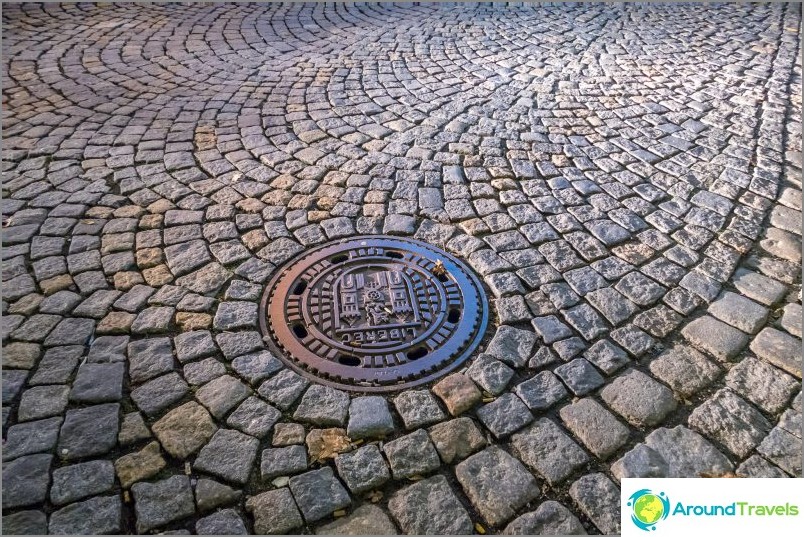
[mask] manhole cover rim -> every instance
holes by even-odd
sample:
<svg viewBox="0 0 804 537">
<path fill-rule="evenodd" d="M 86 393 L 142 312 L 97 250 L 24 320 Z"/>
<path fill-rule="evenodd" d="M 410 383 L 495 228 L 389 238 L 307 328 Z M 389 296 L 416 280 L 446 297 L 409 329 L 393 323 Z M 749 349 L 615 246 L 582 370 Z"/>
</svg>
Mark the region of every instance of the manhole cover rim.
<svg viewBox="0 0 804 537">
<path fill-rule="evenodd" d="M 412 238 L 383 235 L 358 235 L 332 240 L 303 251 L 278 266 L 264 287 L 260 304 L 259 322 L 263 340 L 274 355 L 293 371 L 310 381 L 346 391 L 359 392 L 391 393 L 418 386 L 440 379 L 464 364 L 478 348 L 485 335 L 489 322 L 490 308 L 485 290 L 479 276 L 461 259 L 437 246 Z M 418 372 L 394 382 L 371 384 L 369 380 L 362 383 L 351 381 L 347 377 L 322 373 L 286 348 L 271 324 L 271 302 L 283 278 L 291 278 L 290 283 L 294 282 L 318 261 L 327 259 L 332 253 L 321 256 L 319 252 L 335 248 L 348 252 L 353 242 L 355 247 L 378 248 L 404 250 L 408 253 L 424 252 L 433 256 L 432 260 L 442 259 L 445 265 L 452 268 L 453 284 L 460 292 L 462 314 L 458 325 L 466 325 L 473 314 L 474 320 L 468 330 L 468 334 L 448 356 L 441 358 L 438 354 L 441 348 L 435 349 L 438 359 L 431 369 Z M 464 280 L 470 295 L 476 298 L 472 304 L 466 302 L 467 289 L 457 286 L 458 280 Z M 279 296 L 284 312 L 287 295 Z M 441 309 L 446 312 L 446 304 L 440 304 Z M 461 326 L 460 331 L 467 331 L 467 327 Z M 318 357 L 321 362 L 327 359 Z M 464 314 L 469 309 L 470 315 Z"/>
</svg>

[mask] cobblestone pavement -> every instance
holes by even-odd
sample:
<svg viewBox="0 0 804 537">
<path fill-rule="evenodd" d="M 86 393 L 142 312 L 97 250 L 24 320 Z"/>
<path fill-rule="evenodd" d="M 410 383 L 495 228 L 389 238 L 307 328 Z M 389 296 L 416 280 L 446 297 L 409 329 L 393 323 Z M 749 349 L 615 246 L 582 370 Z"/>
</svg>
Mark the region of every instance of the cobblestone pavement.
<svg viewBox="0 0 804 537">
<path fill-rule="evenodd" d="M 5 5 L 3 9 L 3 525 L 5 533 L 360 533 L 609 533 L 619 531 L 619 479 L 626 476 L 793 476 L 801 474 L 801 139 L 800 6 L 769 6 L 237 5 Z M 413 236 L 444 247 L 464 259 L 486 280 L 494 311 L 488 339 L 467 367 L 430 386 L 384 397 L 347 394 L 299 378 L 263 348 L 255 303 L 275 267 L 306 247 L 337 237 L 381 233 Z"/>
</svg>

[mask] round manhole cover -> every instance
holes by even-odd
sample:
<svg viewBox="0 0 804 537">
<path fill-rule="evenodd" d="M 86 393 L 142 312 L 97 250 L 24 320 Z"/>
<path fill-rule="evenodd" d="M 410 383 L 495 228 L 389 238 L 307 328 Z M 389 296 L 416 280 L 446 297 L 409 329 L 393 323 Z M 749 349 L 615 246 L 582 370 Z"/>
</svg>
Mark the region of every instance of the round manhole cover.
<svg viewBox="0 0 804 537">
<path fill-rule="evenodd" d="M 319 382 L 354 391 L 392 391 L 431 381 L 459 366 L 480 343 L 488 321 L 488 305 L 479 280 L 462 262 L 440 249 L 418 241 L 393 237 L 363 236 L 328 243 L 306 251 L 282 267 L 269 283 L 262 300 L 261 328 L 278 356 L 298 372 Z"/>
</svg>

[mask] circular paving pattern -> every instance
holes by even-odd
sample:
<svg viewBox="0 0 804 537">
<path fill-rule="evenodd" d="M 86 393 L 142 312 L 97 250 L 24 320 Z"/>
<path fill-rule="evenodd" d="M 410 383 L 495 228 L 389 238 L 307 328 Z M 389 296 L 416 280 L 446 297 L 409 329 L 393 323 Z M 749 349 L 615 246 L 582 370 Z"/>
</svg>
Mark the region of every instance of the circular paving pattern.
<svg viewBox="0 0 804 537">
<path fill-rule="evenodd" d="M 364 236 L 326 244 L 305 252 L 284 266 L 267 286 L 262 301 L 264 312 L 261 322 L 263 332 L 286 363 L 306 376 L 323 383 L 356 391 L 389 391 L 407 388 L 433 380 L 460 366 L 481 341 L 488 319 L 488 305 L 480 281 L 460 260 L 440 249 L 415 240 L 378 236 Z"/>
<path fill-rule="evenodd" d="M 646 476 L 694 477 L 727 473 L 768 477 L 800 475 L 801 363 L 801 306 L 801 134 L 800 5 L 775 3 L 754 4 L 284 3 L 63 4 L 23 2 L 3 4 L 2 245 L 3 531 L 10 534 L 164 533 L 355 534 L 368 527 L 377 534 L 620 533 L 620 478 Z M 402 258 L 343 254 L 341 248 L 391 235 Z M 261 299 L 273 280 L 284 289 L 271 333 Z M 488 313 L 489 337 L 471 352 Z"/>
</svg>

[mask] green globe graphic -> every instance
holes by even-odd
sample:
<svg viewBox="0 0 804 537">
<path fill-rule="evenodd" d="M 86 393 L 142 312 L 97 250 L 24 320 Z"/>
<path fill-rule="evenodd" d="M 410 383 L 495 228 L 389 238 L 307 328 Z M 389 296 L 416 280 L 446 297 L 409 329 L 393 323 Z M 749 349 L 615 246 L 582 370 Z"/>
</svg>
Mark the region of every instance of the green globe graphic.
<svg viewBox="0 0 804 537">
<path fill-rule="evenodd" d="M 660 519 L 664 512 L 664 507 L 662 502 L 659 497 L 653 494 L 645 494 L 637 499 L 634 505 L 633 510 L 635 517 L 641 522 L 647 525 L 653 524 Z"/>
</svg>

